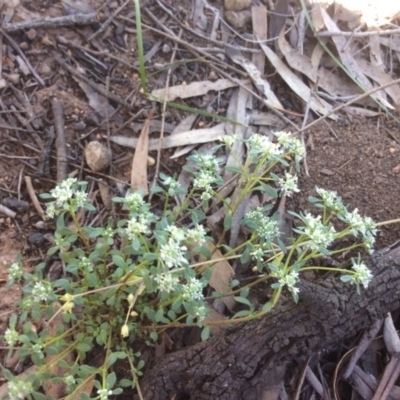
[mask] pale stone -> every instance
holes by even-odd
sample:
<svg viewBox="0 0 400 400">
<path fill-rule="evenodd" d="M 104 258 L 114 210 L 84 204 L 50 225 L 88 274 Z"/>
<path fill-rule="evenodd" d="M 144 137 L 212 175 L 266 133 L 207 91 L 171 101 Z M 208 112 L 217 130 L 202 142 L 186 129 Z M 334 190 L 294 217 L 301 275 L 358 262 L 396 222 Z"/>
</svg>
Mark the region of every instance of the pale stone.
<svg viewBox="0 0 400 400">
<path fill-rule="evenodd" d="M 240 11 L 250 7 L 251 5 L 251 0 L 225 0 L 224 5 L 226 11 Z"/>
<path fill-rule="evenodd" d="M 85 148 L 85 153 L 84 151 L 86 161 L 91 170 L 97 172 L 105 169 L 111 164 L 112 156 L 111 150 L 99 142 L 97 141 L 92 141 L 87 144 Z"/>
<path fill-rule="evenodd" d="M 251 12 L 246 10 L 244 11 L 226 11 L 225 14 L 226 19 L 231 26 L 239 29 L 244 27 L 247 23 L 251 21 Z"/>
</svg>

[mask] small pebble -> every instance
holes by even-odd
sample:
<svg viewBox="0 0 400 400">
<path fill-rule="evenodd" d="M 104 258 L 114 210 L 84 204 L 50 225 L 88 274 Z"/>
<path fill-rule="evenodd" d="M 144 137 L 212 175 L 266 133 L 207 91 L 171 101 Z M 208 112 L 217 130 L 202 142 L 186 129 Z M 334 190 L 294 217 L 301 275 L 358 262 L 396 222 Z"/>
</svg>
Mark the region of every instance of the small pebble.
<svg viewBox="0 0 400 400">
<path fill-rule="evenodd" d="M 231 26 L 235 28 L 241 29 L 241 28 L 245 27 L 246 24 L 251 21 L 251 12 L 247 10 L 243 11 L 226 11 L 225 14 L 226 19 Z"/>
<path fill-rule="evenodd" d="M 111 164 L 112 156 L 111 150 L 99 142 L 97 141 L 92 141 L 87 144 L 85 148 L 85 153 L 84 151 L 86 161 L 91 170 L 96 172 L 101 171 L 108 167 Z"/>
<path fill-rule="evenodd" d="M 4 206 L 20 213 L 22 213 L 28 210 L 29 208 L 29 203 L 25 201 L 21 201 L 17 199 L 13 198 L 7 198 L 3 200 L 3 204 Z"/>
<path fill-rule="evenodd" d="M 30 29 L 30 30 L 26 32 L 26 34 L 29 40 L 33 41 L 36 38 L 37 34 L 35 30 L 34 29 Z"/>
<path fill-rule="evenodd" d="M 169 44 L 165 43 L 162 48 L 162 52 L 165 54 L 169 54 L 172 50 L 171 46 Z"/>
<path fill-rule="evenodd" d="M 45 239 L 44 235 L 42 233 L 38 232 L 34 232 L 28 235 L 28 242 L 33 245 L 38 246 L 44 243 Z"/>
<path fill-rule="evenodd" d="M 17 73 L 14 73 L 6 75 L 8 81 L 14 84 L 18 84 L 20 79 L 20 75 Z"/>
<path fill-rule="evenodd" d="M 241 11 L 245 9 L 250 7 L 251 3 L 251 0 L 225 0 L 224 2 L 224 6 L 226 11 Z"/>
</svg>

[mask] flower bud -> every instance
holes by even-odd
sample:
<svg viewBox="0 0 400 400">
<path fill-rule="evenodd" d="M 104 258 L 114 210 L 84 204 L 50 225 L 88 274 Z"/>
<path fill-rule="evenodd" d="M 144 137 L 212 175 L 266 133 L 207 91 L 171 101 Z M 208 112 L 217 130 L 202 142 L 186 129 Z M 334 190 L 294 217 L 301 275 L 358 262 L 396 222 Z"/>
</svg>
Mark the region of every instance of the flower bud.
<svg viewBox="0 0 400 400">
<path fill-rule="evenodd" d="M 127 324 L 124 324 L 121 329 L 121 336 L 124 337 L 124 338 L 129 336 L 129 326 L 128 328 Z"/>
</svg>

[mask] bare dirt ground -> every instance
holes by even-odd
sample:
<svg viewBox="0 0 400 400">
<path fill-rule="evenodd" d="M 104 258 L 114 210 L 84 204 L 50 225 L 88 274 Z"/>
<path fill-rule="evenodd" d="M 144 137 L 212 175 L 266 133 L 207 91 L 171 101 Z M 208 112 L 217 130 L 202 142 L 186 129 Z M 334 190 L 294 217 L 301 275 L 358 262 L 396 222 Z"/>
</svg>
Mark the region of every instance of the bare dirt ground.
<svg viewBox="0 0 400 400">
<path fill-rule="evenodd" d="M 105 209 L 96 184 L 100 181 L 106 184 L 113 195 L 129 185 L 133 149 L 112 143 L 111 136 L 137 137 L 150 110 L 155 109 L 151 124 L 152 137 L 158 137 L 163 115 L 166 123 L 164 130 L 166 136 L 190 114 L 171 107 L 164 113 L 160 104 L 151 101 L 142 94 L 138 72 L 136 35 L 133 6 L 131 2 L 71 1 L 66 2 L 33 0 L 14 7 L 6 3 L 2 9 L 4 21 L 12 23 L 74 14 L 66 11 L 72 5 L 85 14 L 101 10 L 91 22 L 80 25 L 72 23 L 67 27 L 34 27 L 4 31 L 1 36 L 3 84 L 0 101 L 0 203 L 16 212 L 15 216 L 0 215 L 0 334 L 6 329 L 9 316 L 21 294 L 20 286 L 5 287 L 7 264 L 15 260 L 17 253 L 21 252 L 27 269 L 44 259 L 49 243 L 45 235 L 54 232 L 54 224 L 41 219 L 28 192 L 25 178 L 30 176 L 35 194 L 46 193 L 56 184 L 58 171 L 56 150 L 61 144 L 48 140 L 56 122 L 51 99 L 56 98 L 62 102 L 67 154 L 68 172 L 90 182 L 94 188 L 94 203 L 101 211 L 100 221 L 114 212 Z M 299 185 L 301 192 L 288 201 L 288 210 L 305 211 L 308 207 L 307 197 L 315 194 L 315 186 L 336 191 L 343 197 L 344 203 L 379 222 L 400 218 L 400 124 L 383 113 L 372 118 L 342 118 L 342 122 L 325 121 L 305 131 L 308 176 L 303 165 Z M 170 86 L 222 78 L 217 69 L 209 67 L 215 60 L 206 58 L 195 50 L 209 46 L 211 55 L 218 52 L 205 40 L 184 29 L 155 0 L 144 3 L 144 45 L 148 60 L 147 65 L 149 90 L 163 88 L 167 78 L 167 65 L 173 64 Z M 225 116 L 236 88 L 198 96 L 179 103 Z M 90 170 L 84 160 L 84 147 L 91 140 L 98 140 L 110 148 L 113 154 L 110 168 L 100 172 Z M 304 110 L 283 81 L 277 79 L 273 86 L 289 113 L 290 121 L 300 127 Z M 167 10 L 175 10 L 175 17 L 187 27 L 194 26 L 191 2 L 166 2 Z M 400 224 L 381 226 L 376 248 L 388 246 L 400 239 Z M 162 150 L 160 170 L 169 173 L 179 173 L 186 157 L 171 159 L 172 149 Z M 181 40 L 190 46 L 177 46 L 174 60 L 171 56 L 176 40 L 171 40 L 150 15 L 181 34 Z M 286 120 L 250 127 L 264 133 L 276 130 L 295 130 Z M 226 60 L 223 71 L 238 78 L 245 76 L 236 64 Z M 198 116 L 190 129 L 209 127 L 215 125 L 209 116 Z M 265 111 L 265 105 L 255 98 L 248 114 Z M 157 166 L 149 165 L 149 180 L 153 179 Z M 211 17 L 205 10 L 202 20 L 210 23 Z M 158 152 L 152 151 L 150 155 L 155 161 Z M 269 65 L 266 72 L 274 74 L 274 69 Z M 213 7 L 222 8 L 222 4 L 212 2 Z M 83 82 L 82 75 L 93 84 Z M 98 92 L 108 94 L 99 99 Z M 111 24 L 103 25 L 108 17 Z"/>
</svg>

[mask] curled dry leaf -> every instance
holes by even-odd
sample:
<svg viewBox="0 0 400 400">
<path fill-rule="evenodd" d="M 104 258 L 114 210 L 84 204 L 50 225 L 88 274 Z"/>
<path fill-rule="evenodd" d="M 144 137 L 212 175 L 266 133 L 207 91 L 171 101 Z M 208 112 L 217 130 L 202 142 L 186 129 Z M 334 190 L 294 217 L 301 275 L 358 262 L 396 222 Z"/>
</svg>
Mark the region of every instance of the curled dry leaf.
<svg viewBox="0 0 400 400">
<path fill-rule="evenodd" d="M 151 118 L 151 112 L 149 116 L 145 122 L 138 141 L 132 163 L 131 178 L 131 184 L 132 188 L 136 191 L 142 190 L 146 196 L 148 193 L 147 170 L 147 165 L 149 146 L 149 126 Z"/>
</svg>

